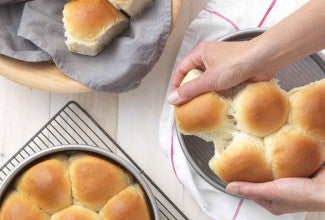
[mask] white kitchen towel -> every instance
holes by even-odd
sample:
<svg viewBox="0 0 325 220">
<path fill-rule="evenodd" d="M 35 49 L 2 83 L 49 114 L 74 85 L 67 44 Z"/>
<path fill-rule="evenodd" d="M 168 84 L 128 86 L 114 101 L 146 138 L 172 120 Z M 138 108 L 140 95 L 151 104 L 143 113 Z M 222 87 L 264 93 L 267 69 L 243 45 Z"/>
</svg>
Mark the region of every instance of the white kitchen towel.
<svg viewBox="0 0 325 220">
<path fill-rule="evenodd" d="M 183 41 L 175 63 L 176 64 L 180 61 L 200 42 L 204 40 L 216 40 L 227 34 L 243 29 L 261 27 L 270 27 L 302 6 L 308 0 L 221 0 L 208 0 L 206 7 L 200 12 L 195 20 L 190 25 Z M 305 213 L 286 214 L 279 216 L 273 215 L 253 202 L 249 200 L 240 199 L 229 195 L 217 190 L 199 176 L 193 169 L 187 161 L 178 141 L 175 129 L 173 113 L 173 107 L 165 101 L 161 117 L 159 134 L 161 146 L 169 157 L 171 164 L 176 176 L 183 185 L 192 195 L 204 212 L 213 219 L 247 219 L 251 220 L 286 219 L 304 219 Z"/>
</svg>

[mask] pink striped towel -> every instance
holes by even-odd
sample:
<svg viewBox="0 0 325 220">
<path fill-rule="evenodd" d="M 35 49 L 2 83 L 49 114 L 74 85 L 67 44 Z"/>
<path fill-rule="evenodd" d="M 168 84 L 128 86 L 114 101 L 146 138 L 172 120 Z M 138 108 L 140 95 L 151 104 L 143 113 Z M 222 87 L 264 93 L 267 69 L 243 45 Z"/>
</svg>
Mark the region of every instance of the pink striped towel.
<svg viewBox="0 0 325 220">
<path fill-rule="evenodd" d="M 221 0 L 208 0 L 206 7 L 201 11 L 197 17 L 191 24 L 188 29 L 177 57 L 176 64 L 185 56 L 202 40 L 215 40 L 225 35 L 242 29 L 260 27 L 270 27 L 303 5 L 308 0 Z M 162 113 L 160 125 L 160 142 L 162 147 L 169 156 L 172 167 L 178 179 L 184 186 L 190 192 L 204 212 L 213 219 L 241 219 L 258 220 L 262 219 L 266 220 L 271 219 L 304 219 L 305 213 L 288 214 L 280 216 L 275 216 L 268 212 L 251 201 L 237 198 L 228 195 L 217 190 L 200 177 L 189 165 L 182 151 L 174 129 L 173 110 L 172 106 L 165 102 Z"/>
</svg>

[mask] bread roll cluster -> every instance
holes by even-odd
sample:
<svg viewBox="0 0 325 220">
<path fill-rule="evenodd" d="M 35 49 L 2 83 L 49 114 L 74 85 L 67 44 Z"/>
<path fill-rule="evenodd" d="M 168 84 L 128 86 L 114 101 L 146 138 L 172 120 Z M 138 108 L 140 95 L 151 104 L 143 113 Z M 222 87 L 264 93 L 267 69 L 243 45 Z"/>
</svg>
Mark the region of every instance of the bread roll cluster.
<svg viewBox="0 0 325 220">
<path fill-rule="evenodd" d="M 120 167 L 108 161 L 98 157 L 82 153 L 74 155 L 68 158 L 65 156 L 56 156 L 45 160 L 34 165 L 27 170 L 17 179 L 15 189 L 11 190 L 1 204 L 0 216 L 0 220 L 9 220 L 26 219 L 41 220 L 45 219 L 49 220 L 67 220 L 76 219 L 99 220 L 124 220 L 128 219 L 139 220 L 150 220 L 150 210 L 147 204 L 145 194 L 139 184 L 134 183 L 130 174 Z"/>
<path fill-rule="evenodd" d="M 264 182 L 279 178 L 290 177 L 308 177 L 318 170 L 325 160 L 325 80 L 321 80 L 302 87 L 296 88 L 287 93 L 278 86 L 277 82 L 273 80 L 268 82 L 248 83 L 219 93 L 211 92 L 203 94 L 184 104 L 174 108 L 175 118 L 179 130 L 182 134 L 199 136 L 207 141 L 213 141 L 215 146 L 215 154 L 209 162 L 210 169 L 225 183 L 236 181 Z M 182 83 L 186 82 L 200 76 L 202 72 L 198 70 L 192 70 L 187 74 Z"/>
<path fill-rule="evenodd" d="M 63 11 L 63 20 L 65 31 L 65 37 L 67 38 L 65 42 L 70 52 L 72 52 L 90 56 L 96 56 L 104 46 L 110 43 L 112 39 L 118 35 L 129 26 L 129 17 L 133 18 L 141 13 L 141 12 L 152 4 L 152 0 L 75 0 L 66 4 Z"/>
</svg>

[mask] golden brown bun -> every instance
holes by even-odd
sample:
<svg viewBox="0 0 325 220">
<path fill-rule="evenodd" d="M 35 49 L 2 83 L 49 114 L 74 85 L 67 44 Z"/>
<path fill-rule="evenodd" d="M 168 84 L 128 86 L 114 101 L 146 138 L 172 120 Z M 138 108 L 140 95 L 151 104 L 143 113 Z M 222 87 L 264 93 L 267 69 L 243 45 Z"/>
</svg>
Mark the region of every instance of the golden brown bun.
<svg viewBox="0 0 325 220">
<path fill-rule="evenodd" d="M 209 165 L 213 172 L 217 174 L 218 176 L 223 182 L 228 183 L 234 181 L 264 182 L 272 180 L 272 171 L 270 165 L 265 157 L 264 153 L 263 142 L 258 139 L 254 139 L 245 135 L 241 135 L 236 137 L 233 141 L 220 156 L 216 154 L 210 161 Z"/>
<path fill-rule="evenodd" d="M 113 196 L 125 188 L 130 184 L 131 178 L 123 169 L 116 165 L 98 157 L 93 156 L 84 154 L 80 154 L 72 157 L 69 159 L 70 164 L 69 168 L 72 186 L 72 190 L 76 205 L 77 204 L 81 204 L 96 211 L 103 207 L 106 202 Z"/>
<path fill-rule="evenodd" d="M 63 19 L 65 30 L 66 30 L 65 35 L 67 39 L 66 43 L 70 51 L 86 55 L 94 56 L 98 54 L 101 49 L 128 26 L 128 18 L 120 12 L 110 3 L 106 0 L 79 0 L 67 3 L 64 8 L 63 15 Z"/>
<path fill-rule="evenodd" d="M 100 220 L 100 219 L 99 215 L 95 212 L 82 206 L 73 205 L 59 212 L 52 215 L 51 220 L 83 220 L 81 219 L 90 220 Z"/>
<path fill-rule="evenodd" d="M 26 169 L 17 177 L 14 191 L 4 195 L 0 210 L 0 220 L 45 220 L 49 219 L 54 220 L 98 220 L 102 219 L 98 212 L 103 209 L 102 213 L 105 213 L 106 218 L 111 217 L 111 220 L 117 219 L 121 220 L 125 219 L 140 220 L 150 219 L 150 206 L 147 205 L 145 192 L 141 188 L 139 184 L 133 182 L 132 175 L 122 168 L 102 158 L 92 154 L 82 153 L 67 156 L 64 154 L 48 157 Z"/>
<path fill-rule="evenodd" d="M 126 13 L 131 17 L 134 17 L 142 13 L 144 10 L 145 9 L 150 6 L 153 2 L 152 0 L 107 0 L 109 1 L 117 8 L 120 10 L 122 10 Z"/>
<path fill-rule="evenodd" d="M 105 220 L 150 220 L 150 215 L 144 194 L 142 190 L 138 184 L 132 185 L 125 189 L 109 200 L 100 213 L 101 217 Z"/>
<path fill-rule="evenodd" d="M 218 92 L 220 94 L 206 93 L 181 106 L 175 106 L 175 118 L 179 131 L 184 134 L 194 134 L 208 141 L 213 141 L 215 148 L 215 154 L 209 162 L 209 167 L 220 179 L 226 183 L 234 181 L 265 182 L 275 178 L 292 177 L 307 177 L 313 174 L 322 164 L 325 160 L 325 78 L 306 86 L 294 89 L 287 93 L 278 86 L 276 80 L 254 83 L 244 83 L 226 91 Z M 192 70 L 186 76 L 181 85 L 200 76 L 202 72 L 198 70 Z"/>
<path fill-rule="evenodd" d="M 175 119 L 179 130 L 184 134 L 191 134 L 211 132 L 215 131 L 221 127 L 224 123 L 226 117 L 227 105 L 225 101 L 215 92 L 210 92 L 201 95 L 184 104 L 174 107 Z M 201 72 L 198 70 L 191 70 L 183 80 L 182 84 L 191 80 L 199 76 Z"/>
<path fill-rule="evenodd" d="M 272 82 L 265 82 L 253 83 L 246 86 L 238 95 L 234 100 L 235 114 L 238 124 L 242 130 L 249 133 L 257 136 L 262 137 L 271 133 L 277 130 L 282 126 L 283 126 L 287 119 L 288 109 L 289 107 L 287 94 L 281 89 L 279 87 L 276 83 L 271 81 Z"/>
<path fill-rule="evenodd" d="M 26 220 L 46 220 L 48 219 L 47 215 L 36 206 L 27 199 L 16 192 L 12 192 L 14 193 L 10 193 L 4 201 L 2 205 L 1 211 L 0 214 L 0 220 L 15 220 L 19 219 Z"/>
<path fill-rule="evenodd" d="M 72 204 L 71 187 L 67 165 L 67 162 L 64 157 L 54 157 L 39 163 L 33 166 L 26 171 L 21 177 L 18 181 L 17 186 L 18 191 L 32 202 L 42 209 L 51 213 L 58 211 Z"/>
<path fill-rule="evenodd" d="M 313 136 L 315 136 L 321 143 L 325 143 L 325 80 L 319 81 L 321 82 L 314 83 L 308 86 L 304 87 L 297 92 L 290 96 L 291 111 L 290 115 L 291 123 L 298 126 L 302 129 L 306 131 Z"/>
<path fill-rule="evenodd" d="M 282 129 L 269 140 L 266 140 L 266 147 L 270 149 L 271 153 L 272 161 L 272 167 L 274 178 L 297 177 L 307 177 L 316 172 L 325 160 L 324 153 L 321 145 L 317 140 L 301 131 L 289 126 Z"/>
</svg>

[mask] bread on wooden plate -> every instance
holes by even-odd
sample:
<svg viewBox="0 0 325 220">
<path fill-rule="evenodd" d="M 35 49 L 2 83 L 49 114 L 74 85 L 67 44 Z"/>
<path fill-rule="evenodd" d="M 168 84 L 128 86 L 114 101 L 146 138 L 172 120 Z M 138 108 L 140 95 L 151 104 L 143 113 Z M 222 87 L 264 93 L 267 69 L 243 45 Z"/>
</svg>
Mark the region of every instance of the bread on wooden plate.
<svg viewBox="0 0 325 220">
<path fill-rule="evenodd" d="M 325 160 L 325 79 L 303 87 L 296 88 L 287 93 L 279 87 L 275 80 L 265 82 L 251 83 L 240 85 L 229 91 L 224 91 L 209 98 L 205 98 L 209 93 L 203 94 L 180 106 L 175 106 L 175 120 L 179 131 L 185 135 L 196 135 L 214 143 L 215 147 L 215 154 L 209 162 L 210 169 L 225 183 L 236 181 L 264 182 L 283 177 L 308 177 L 318 170 Z M 201 74 L 195 69 L 195 74 L 189 73 L 183 81 L 193 80 Z M 223 100 L 219 104 L 215 104 L 217 100 Z"/>
<path fill-rule="evenodd" d="M 78 53 L 83 55 L 96 56 L 104 46 L 110 43 L 112 39 L 118 35 L 128 27 L 129 21 L 127 17 L 106 0 L 80 0 L 76 1 L 72 1 L 66 4 L 63 11 L 63 20 L 65 31 L 66 40 L 65 42 L 70 52 Z"/>
<path fill-rule="evenodd" d="M 113 162 L 104 159 L 95 155 L 84 153 L 75 153 L 69 156 L 61 155 L 47 158 L 33 165 L 23 172 L 16 180 L 15 187 L 8 192 L 2 199 L 0 211 L 0 220 L 14 220 L 21 219 L 44 220 L 56 220 L 85 219 L 90 220 L 111 219 L 109 220 L 118 219 L 149 220 L 152 216 L 151 208 L 147 202 L 147 197 L 138 182 L 134 182 L 132 175 L 129 172 Z"/>
</svg>

